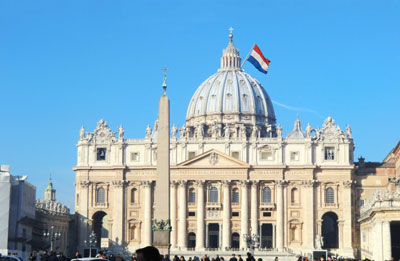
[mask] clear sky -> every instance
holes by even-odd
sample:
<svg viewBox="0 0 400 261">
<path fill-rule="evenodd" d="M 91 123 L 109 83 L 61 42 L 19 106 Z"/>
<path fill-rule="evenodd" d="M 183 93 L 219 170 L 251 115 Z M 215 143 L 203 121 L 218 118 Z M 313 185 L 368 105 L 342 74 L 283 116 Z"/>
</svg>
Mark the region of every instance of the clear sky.
<svg viewBox="0 0 400 261">
<path fill-rule="evenodd" d="M 57 193 L 57 199 L 73 208 L 74 203 L 74 173 L 72 169 L 76 162 L 76 146 L 81 125 L 91 132 L 99 119 L 104 118 L 115 132 L 120 124 L 124 125 L 126 138 L 144 138 L 147 124 L 153 124 L 157 116 L 157 103 L 162 91 L 162 67 L 168 66 L 168 95 L 171 101 L 171 121 L 181 127 L 184 121 L 189 100 L 199 85 L 218 69 L 221 55 L 228 42 L 228 28 L 233 26 L 235 46 L 240 49 L 243 59 L 255 41 L 271 63 L 268 75 L 260 74 L 248 62 L 243 68 L 260 81 L 274 102 L 277 121 L 284 127 L 284 135 L 291 131 L 298 113 L 304 128 L 309 121 L 314 128 L 322 125 L 324 118 L 331 115 L 342 129 L 351 124 L 356 145 L 355 157 L 364 156 L 367 161 L 381 161 L 399 140 L 400 30 L 400 0 L 378 1 L 299 1 L 295 0 L 265 1 L 107 1 L 103 0 L 83 1 L 12 1 L 2 0 L 0 7 L 0 164 L 9 164 L 13 175 L 29 175 L 28 181 L 37 186 L 37 197 L 43 198 L 43 191 L 51 173 Z"/>
</svg>

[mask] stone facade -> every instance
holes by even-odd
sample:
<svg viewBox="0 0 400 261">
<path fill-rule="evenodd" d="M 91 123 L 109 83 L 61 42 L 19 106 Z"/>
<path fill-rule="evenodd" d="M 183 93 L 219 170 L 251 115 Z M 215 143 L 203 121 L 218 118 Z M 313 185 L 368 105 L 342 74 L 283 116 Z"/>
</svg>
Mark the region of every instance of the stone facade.
<svg viewBox="0 0 400 261">
<path fill-rule="evenodd" d="M 391 151 L 382 163 L 365 163 L 362 158 L 358 165 L 356 178 L 358 186 L 356 191 L 358 200 L 359 213 L 356 214 L 359 225 L 360 236 L 359 241 L 361 257 L 376 260 L 389 260 L 392 256 L 396 260 L 400 258 L 400 250 L 398 246 L 400 245 L 400 206 L 400 174 L 399 170 L 400 162 L 400 141 L 395 148 Z"/>
<path fill-rule="evenodd" d="M 344 256 L 354 256 L 356 247 L 355 242 L 354 184 L 353 141 L 350 127 L 343 131 L 330 116 L 323 123 L 321 128 L 314 129 L 309 123 L 303 132 L 300 120 L 296 119 L 293 130 L 284 138 L 282 134 L 282 127 L 275 125 L 275 116 L 270 98 L 259 82 L 244 72 L 240 65 L 240 56 L 231 38 L 221 60 L 221 68 L 201 85 L 190 101 L 185 125 L 179 130 L 174 124 L 171 129 L 170 146 L 170 185 L 171 251 L 244 251 L 248 248 L 242 238 L 244 234 L 259 233 L 261 245 L 259 251 L 310 253 L 316 247 L 314 239 L 323 237 L 322 246 Z M 75 167 L 76 211 L 78 218 L 78 240 L 80 249 L 85 248 L 84 242 L 92 230 L 97 234 L 99 246 L 122 246 L 131 251 L 152 244 L 152 226 L 154 215 L 154 194 L 156 190 L 158 121 L 152 128 L 147 126 L 144 139 L 125 139 L 122 126 L 114 133 L 104 120 L 100 120 L 95 130 L 87 133 L 82 126 L 77 147 L 77 163 Z"/>
<path fill-rule="evenodd" d="M 50 179 L 49 183 L 44 193 L 44 199 L 42 200 L 37 199 L 35 208 L 36 212 L 37 225 L 40 232 L 41 231 L 40 239 L 46 244 L 42 246 L 42 249 L 51 249 L 62 252 L 65 254 L 70 254 L 74 251 L 71 247 L 68 239 L 70 235 L 69 226 L 71 220 L 69 208 L 64 205 L 56 200 L 56 192 Z M 53 238 L 52 243 L 51 241 L 52 233 L 60 233 L 60 235 Z M 44 237 L 42 233 L 46 233 L 50 233 L 48 237 Z"/>
<path fill-rule="evenodd" d="M 35 225 L 35 207 L 36 187 L 31 184 L 26 180 L 28 176 L 11 176 L 11 194 L 9 195 L 10 205 L 8 231 L 8 252 L 16 254 L 26 260 L 34 247 L 33 236 L 33 232 Z M 7 194 L 2 194 L 3 196 L 7 198 Z"/>
</svg>

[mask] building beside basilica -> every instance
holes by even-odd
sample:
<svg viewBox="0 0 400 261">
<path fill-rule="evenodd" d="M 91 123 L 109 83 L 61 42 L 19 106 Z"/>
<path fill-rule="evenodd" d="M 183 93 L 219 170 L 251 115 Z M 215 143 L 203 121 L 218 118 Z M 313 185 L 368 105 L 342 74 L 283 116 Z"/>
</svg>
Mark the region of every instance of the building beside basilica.
<svg viewBox="0 0 400 261">
<path fill-rule="evenodd" d="M 359 246 L 354 206 L 355 198 L 353 150 L 354 146 L 350 127 L 343 131 L 330 116 L 322 124 L 322 128 L 314 128 L 308 124 L 304 130 L 297 118 L 292 130 L 286 137 L 282 136 L 282 127 L 276 124 L 276 118 L 271 100 L 263 86 L 254 78 L 242 69 L 239 52 L 234 46 L 231 33 L 228 45 L 223 51 L 220 68 L 199 86 L 189 103 L 185 124 L 179 130 L 174 124 L 171 130 L 170 148 L 171 180 L 170 187 L 171 203 L 171 252 L 199 251 L 204 252 L 218 249 L 220 253 L 246 250 L 247 246 L 242 238 L 244 234 L 255 233 L 260 235 L 260 248 L 255 253 L 279 252 L 310 253 L 313 249 L 321 247 L 344 256 L 354 256 Z M 152 244 L 152 227 L 154 211 L 154 192 L 157 188 L 156 179 L 158 123 L 148 126 L 142 139 L 125 139 L 122 126 L 114 133 L 104 120 L 100 120 L 93 132 L 87 132 L 82 128 L 77 146 L 76 183 L 76 201 L 75 210 L 77 215 L 79 249 L 83 249 L 91 231 L 95 232 L 99 247 L 125 246 L 130 251 Z"/>
<path fill-rule="evenodd" d="M 56 191 L 50 178 L 48 185 L 45 190 L 43 200 L 36 200 L 35 210 L 37 223 L 36 227 L 38 239 L 42 241 L 43 243 L 40 250 L 47 249 L 63 252 L 64 254 L 72 256 L 74 250 L 71 246 L 75 245 L 68 240 L 72 238 L 72 233 L 70 229 L 71 216 L 69 208 L 56 200 Z"/>
</svg>

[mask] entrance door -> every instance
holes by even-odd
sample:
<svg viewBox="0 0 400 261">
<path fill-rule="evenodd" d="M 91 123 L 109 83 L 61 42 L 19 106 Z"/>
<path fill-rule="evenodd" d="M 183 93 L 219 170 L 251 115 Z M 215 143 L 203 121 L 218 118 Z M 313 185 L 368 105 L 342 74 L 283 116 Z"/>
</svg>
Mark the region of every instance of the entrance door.
<svg viewBox="0 0 400 261">
<path fill-rule="evenodd" d="M 188 248 L 195 248 L 196 246 L 196 234 L 192 232 L 188 234 Z"/>
<path fill-rule="evenodd" d="M 232 234 L 231 245 L 233 249 L 239 249 L 240 242 L 240 238 L 239 234 L 235 232 L 235 233 Z"/>
<path fill-rule="evenodd" d="M 262 224 L 261 231 L 261 248 L 272 248 L 273 246 L 273 233 L 272 224 Z"/>
<path fill-rule="evenodd" d="M 208 226 L 208 247 L 211 248 L 219 248 L 219 224 L 215 223 L 210 223 Z"/>
</svg>

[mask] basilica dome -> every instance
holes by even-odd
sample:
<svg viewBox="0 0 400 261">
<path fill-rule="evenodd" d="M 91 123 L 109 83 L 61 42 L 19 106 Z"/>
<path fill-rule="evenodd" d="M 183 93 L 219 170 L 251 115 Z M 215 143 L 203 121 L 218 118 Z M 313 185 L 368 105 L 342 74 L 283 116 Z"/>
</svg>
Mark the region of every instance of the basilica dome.
<svg viewBox="0 0 400 261">
<path fill-rule="evenodd" d="M 266 127 L 273 131 L 276 120 L 272 103 L 270 98 L 265 90 L 257 80 L 245 72 L 241 67 L 241 60 L 238 49 L 234 46 L 231 32 L 228 45 L 223 51 L 221 62 L 221 66 L 216 73 L 211 76 L 200 85 L 194 94 L 189 104 L 186 117 L 186 126 L 196 126 L 199 124 L 209 125 L 215 123 L 224 125 L 229 124 L 231 125 L 244 124 L 251 127 L 257 125 L 262 129 Z"/>
</svg>

